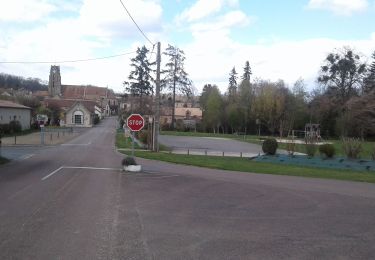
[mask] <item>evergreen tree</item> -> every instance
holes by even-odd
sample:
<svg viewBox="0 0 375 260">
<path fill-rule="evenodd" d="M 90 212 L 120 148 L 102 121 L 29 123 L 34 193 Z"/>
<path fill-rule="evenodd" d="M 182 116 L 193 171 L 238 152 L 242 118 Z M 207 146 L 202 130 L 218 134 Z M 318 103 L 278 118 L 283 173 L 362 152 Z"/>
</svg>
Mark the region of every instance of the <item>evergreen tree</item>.
<svg viewBox="0 0 375 260">
<path fill-rule="evenodd" d="M 153 94 L 153 88 L 152 83 L 153 79 L 151 75 L 153 71 L 151 67 L 155 64 L 148 61 L 147 55 L 149 51 L 144 45 L 142 48 L 137 48 L 136 57 L 131 59 L 131 66 L 133 69 L 130 73 L 128 77 L 129 81 L 124 81 L 125 90 L 129 93 L 134 97 L 136 96 L 140 98 L 140 109 L 143 109 L 143 97 Z"/>
<path fill-rule="evenodd" d="M 252 75 L 251 68 L 249 62 L 250 61 L 246 61 L 244 69 L 244 73 L 242 77 L 242 80 L 246 80 L 250 81 L 250 76 Z"/>
<path fill-rule="evenodd" d="M 235 69 L 235 67 L 234 66 L 229 75 L 229 81 L 228 92 L 229 100 L 232 101 L 235 99 L 237 92 L 237 73 Z"/>
<path fill-rule="evenodd" d="M 182 50 L 174 46 L 168 45 L 168 46 L 163 54 L 167 56 L 168 60 L 165 66 L 167 68 L 161 72 L 164 74 L 164 78 L 162 80 L 162 87 L 167 88 L 172 91 L 172 128 L 176 127 L 175 126 L 175 100 L 176 92 L 179 92 L 187 96 L 188 98 L 192 96 L 193 92 L 192 87 L 192 81 L 188 78 L 188 74 L 186 73 L 184 68 L 185 54 Z"/>
<path fill-rule="evenodd" d="M 368 73 L 364 81 L 364 93 L 368 93 L 375 89 L 375 50 L 374 53 L 372 55 L 373 62 L 371 64 L 368 69 Z"/>
</svg>

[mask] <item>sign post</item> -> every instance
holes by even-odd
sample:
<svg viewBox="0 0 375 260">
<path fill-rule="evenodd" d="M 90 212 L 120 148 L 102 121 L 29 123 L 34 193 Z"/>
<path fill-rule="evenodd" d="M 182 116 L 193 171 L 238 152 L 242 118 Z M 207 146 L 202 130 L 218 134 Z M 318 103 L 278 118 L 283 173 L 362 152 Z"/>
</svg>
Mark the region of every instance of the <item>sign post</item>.
<svg viewBox="0 0 375 260">
<path fill-rule="evenodd" d="M 144 126 L 144 118 L 139 114 L 131 114 L 127 119 L 127 126 L 132 132 L 132 156 L 134 156 L 134 141 L 135 137 L 134 132 L 142 130 Z"/>
</svg>

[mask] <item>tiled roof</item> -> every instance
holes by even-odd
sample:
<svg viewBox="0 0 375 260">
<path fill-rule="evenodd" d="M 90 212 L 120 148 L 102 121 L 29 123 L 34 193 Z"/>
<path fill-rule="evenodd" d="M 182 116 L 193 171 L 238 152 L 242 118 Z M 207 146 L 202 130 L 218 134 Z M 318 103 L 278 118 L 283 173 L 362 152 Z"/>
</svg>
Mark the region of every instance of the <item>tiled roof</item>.
<svg viewBox="0 0 375 260">
<path fill-rule="evenodd" d="M 47 91 L 37 91 L 32 94 L 32 95 L 36 97 L 47 97 L 49 96 L 49 92 Z"/>
<path fill-rule="evenodd" d="M 62 96 L 66 99 L 93 99 L 101 97 L 106 98 L 115 98 L 115 96 L 113 90 L 106 88 L 99 87 L 93 86 L 68 85 L 67 85 L 62 85 Z"/>
<path fill-rule="evenodd" d="M 45 106 L 49 107 L 50 106 L 57 106 L 64 110 L 68 110 L 69 109 L 77 103 L 80 103 L 87 109 L 91 112 L 93 113 L 95 112 L 95 108 L 96 102 L 94 101 L 86 100 L 66 99 L 45 99 L 44 102 Z"/>
<path fill-rule="evenodd" d="M 4 100 L 0 100 L 0 107 L 5 108 L 14 108 L 27 109 L 31 109 L 30 107 L 24 106 L 20 104 L 9 101 Z"/>
</svg>

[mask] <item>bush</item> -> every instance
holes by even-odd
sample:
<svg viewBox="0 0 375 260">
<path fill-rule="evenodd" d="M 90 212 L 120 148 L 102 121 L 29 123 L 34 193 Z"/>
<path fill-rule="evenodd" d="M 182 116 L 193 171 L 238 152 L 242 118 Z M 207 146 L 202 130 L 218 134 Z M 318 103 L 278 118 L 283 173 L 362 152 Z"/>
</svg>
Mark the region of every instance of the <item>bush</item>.
<svg viewBox="0 0 375 260">
<path fill-rule="evenodd" d="M 10 133 L 10 128 L 9 124 L 0 124 L 0 132 L 5 135 L 11 134 Z"/>
<path fill-rule="evenodd" d="M 371 152 L 372 158 L 375 162 L 375 144 L 372 148 L 372 154 Z"/>
<path fill-rule="evenodd" d="M 19 121 L 14 120 L 10 122 L 9 125 L 11 133 L 17 133 L 22 131 L 22 127 Z"/>
<path fill-rule="evenodd" d="M 135 161 L 134 157 L 128 156 L 126 157 L 122 160 L 122 165 L 125 166 L 133 165 L 137 165 L 136 161 Z"/>
<path fill-rule="evenodd" d="M 321 155 L 323 155 L 328 158 L 332 158 L 333 157 L 335 153 L 335 149 L 333 145 L 331 144 L 324 144 L 319 146 L 319 151 Z"/>
<path fill-rule="evenodd" d="M 95 125 L 99 123 L 100 121 L 100 119 L 98 115 L 96 114 L 94 114 L 93 121 L 94 126 Z"/>
<path fill-rule="evenodd" d="M 358 158 L 360 153 L 362 150 L 362 144 L 360 140 L 356 138 L 347 138 L 343 137 L 342 140 L 343 148 L 347 158 L 352 159 L 356 159 Z"/>
<path fill-rule="evenodd" d="M 317 145 L 316 144 L 308 143 L 305 146 L 306 154 L 310 157 L 314 157 L 316 153 L 317 149 Z"/>
<path fill-rule="evenodd" d="M 142 131 L 138 132 L 138 138 L 142 143 L 147 145 L 148 143 L 149 138 L 148 131 Z"/>
<path fill-rule="evenodd" d="M 287 144 L 286 142 L 286 150 L 287 148 L 288 155 L 293 156 L 295 151 L 296 146 L 296 142 L 295 144 L 294 140 L 289 140 Z"/>
<path fill-rule="evenodd" d="M 263 142 L 262 149 L 265 154 L 270 155 L 275 155 L 276 153 L 277 147 L 278 149 L 278 144 L 275 138 L 268 138 Z"/>
</svg>

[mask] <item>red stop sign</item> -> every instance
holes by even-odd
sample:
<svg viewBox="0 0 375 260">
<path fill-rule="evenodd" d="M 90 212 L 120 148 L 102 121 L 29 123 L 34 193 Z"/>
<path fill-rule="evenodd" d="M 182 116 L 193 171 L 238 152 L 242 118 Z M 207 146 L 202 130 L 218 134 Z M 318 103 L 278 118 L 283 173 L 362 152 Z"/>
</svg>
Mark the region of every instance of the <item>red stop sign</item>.
<svg viewBox="0 0 375 260">
<path fill-rule="evenodd" d="M 128 128 L 132 131 L 140 131 L 144 126 L 144 119 L 141 115 L 137 114 L 131 114 L 127 119 L 127 124 Z"/>
</svg>

